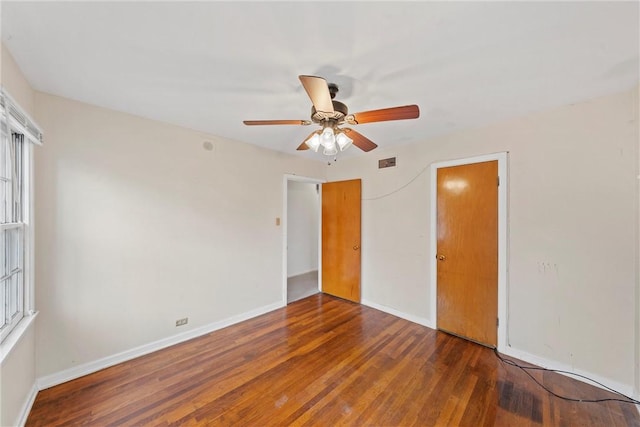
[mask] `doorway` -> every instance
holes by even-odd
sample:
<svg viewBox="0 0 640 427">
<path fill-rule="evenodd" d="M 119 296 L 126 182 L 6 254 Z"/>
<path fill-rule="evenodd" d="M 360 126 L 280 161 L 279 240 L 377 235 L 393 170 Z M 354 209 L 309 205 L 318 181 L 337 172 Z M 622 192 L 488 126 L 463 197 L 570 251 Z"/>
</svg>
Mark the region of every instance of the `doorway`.
<svg viewBox="0 0 640 427">
<path fill-rule="evenodd" d="M 431 290 L 430 294 L 431 320 L 434 328 L 440 328 L 455 333 L 491 346 L 497 346 L 500 351 L 507 346 L 507 284 L 506 280 L 507 258 L 507 152 L 431 164 Z M 498 314 L 492 314 L 491 325 L 487 324 L 485 329 L 493 327 L 493 338 L 476 338 L 472 336 L 463 328 L 461 332 L 449 329 L 461 326 L 448 323 L 448 319 L 455 318 L 457 310 L 466 310 L 465 303 L 471 307 L 476 301 L 472 299 L 469 304 L 463 299 L 444 299 L 440 287 L 448 286 L 441 274 L 446 268 L 453 267 L 455 259 L 449 258 L 447 254 L 438 252 L 438 234 L 442 235 L 442 230 L 438 230 L 438 217 L 443 212 L 438 213 L 438 178 L 444 176 L 445 171 L 463 172 L 465 168 L 461 168 L 456 171 L 456 167 L 481 163 L 497 165 L 497 176 L 493 175 L 493 182 L 497 189 L 493 203 L 497 203 L 497 228 L 492 232 L 496 234 L 497 253 L 494 262 L 497 262 L 497 295 L 489 297 L 494 299 L 494 308 L 481 302 L 476 305 Z M 472 331 L 477 325 L 469 323 L 478 321 L 468 317 L 465 321 Z M 457 177 L 451 176 L 451 185 L 455 184 Z M 451 254 L 455 258 L 462 254 Z M 456 251 L 448 247 L 447 251 Z M 464 179 L 459 179 L 460 186 Z M 438 312 L 444 310 L 448 311 L 445 313 Z M 469 179 L 474 179 L 470 174 Z"/>
<path fill-rule="evenodd" d="M 284 200 L 285 204 L 283 224 L 284 230 L 284 244 L 283 269 L 284 273 L 283 288 L 283 303 L 287 304 L 320 292 L 319 256 L 320 246 L 319 238 L 321 225 L 320 212 L 321 191 L 320 187 L 321 181 L 297 176 L 285 176 Z"/>
</svg>

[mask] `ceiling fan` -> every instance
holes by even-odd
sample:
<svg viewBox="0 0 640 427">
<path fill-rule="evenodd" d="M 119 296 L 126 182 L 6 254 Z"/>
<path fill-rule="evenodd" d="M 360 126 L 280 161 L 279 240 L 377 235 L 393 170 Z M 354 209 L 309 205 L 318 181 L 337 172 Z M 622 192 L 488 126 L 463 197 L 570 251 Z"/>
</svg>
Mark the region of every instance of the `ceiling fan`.
<svg viewBox="0 0 640 427">
<path fill-rule="evenodd" d="M 317 152 L 319 148 L 323 147 L 323 154 L 330 156 L 336 155 L 339 151 L 344 151 L 352 144 L 366 152 L 376 149 L 377 145 L 366 137 L 354 130 L 343 125 L 355 125 L 376 122 L 419 118 L 419 106 L 411 105 L 361 112 L 349 115 L 347 105 L 333 99 L 338 91 L 338 86 L 332 83 L 328 85 L 324 78 L 314 76 L 300 75 L 299 78 L 313 104 L 311 111 L 311 120 L 246 120 L 242 122 L 246 125 L 309 125 L 315 123 L 321 126 L 321 130 L 315 130 L 298 146 L 297 150 L 305 150 L 310 149 Z"/>
</svg>

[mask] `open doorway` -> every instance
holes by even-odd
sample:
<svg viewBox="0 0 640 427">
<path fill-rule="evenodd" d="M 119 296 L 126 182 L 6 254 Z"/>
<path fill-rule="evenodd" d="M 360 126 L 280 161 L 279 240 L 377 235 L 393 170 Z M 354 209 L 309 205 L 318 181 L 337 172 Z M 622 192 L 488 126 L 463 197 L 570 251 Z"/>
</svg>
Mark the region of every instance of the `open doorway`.
<svg viewBox="0 0 640 427">
<path fill-rule="evenodd" d="M 287 304 L 320 292 L 320 279 L 319 275 L 320 259 L 319 251 L 320 245 L 320 181 L 298 177 L 288 177 L 285 182 L 286 190 L 285 242 L 286 246 L 285 254 L 286 262 L 284 292 L 285 301 Z"/>
</svg>

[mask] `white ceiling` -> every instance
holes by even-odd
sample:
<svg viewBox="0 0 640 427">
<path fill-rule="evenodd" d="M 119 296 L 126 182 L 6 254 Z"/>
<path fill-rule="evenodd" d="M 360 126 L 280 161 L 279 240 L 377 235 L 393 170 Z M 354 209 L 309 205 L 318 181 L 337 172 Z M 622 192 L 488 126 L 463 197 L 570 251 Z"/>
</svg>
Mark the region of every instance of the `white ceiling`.
<svg viewBox="0 0 640 427">
<path fill-rule="evenodd" d="M 300 74 L 319 75 L 341 87 L 336 99 L 345 102 L 353 112 L 417 103 L 421 107 L 420 119 L 359 125 L 356 129 L 383 147 L 412 142 L 614 92 L 630 89 L 639 82 L 639 2 L 626 2 L 187 2 L 1 2 L 2 39 L 34 89 L 85 102 L 293 154 L 312 128 L 299 126 L 245 127 L 243 119 L 309 119 L 311 103 L 296 77 Z M 321 159 L 318 153 L 297 153 Z"/>
</svg>

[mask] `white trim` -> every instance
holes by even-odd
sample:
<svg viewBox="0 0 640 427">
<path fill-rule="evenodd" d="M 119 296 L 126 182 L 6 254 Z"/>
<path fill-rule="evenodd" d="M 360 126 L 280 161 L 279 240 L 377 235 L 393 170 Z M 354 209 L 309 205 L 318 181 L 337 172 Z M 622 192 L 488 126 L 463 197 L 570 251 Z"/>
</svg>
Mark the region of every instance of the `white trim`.
<svg viewBox="0 0 640 427">
<path fill-rule="evenodd" d="M 504 351 L 500 350 L 501 355 L 512 357 L 543 368 L 570 372 L 588 377 L 605 385 L 608 387 L 628 396 L 633 396 L 633 386 L 628 384 L 623 384 L 590 372 L 580 370 L 556 361 L 554 361 L 519 350 L 512 347 L 506 347 Z M 588 381 L 584 378 L 568 374 L 560 373 L 563 375 L 597 387 L 603 389 L 599 384 Z"/>
<path fill-rule="evenodd" d="M 422 317 L 409 314 L 403 312 L 393 308 L 372 302 L 373 301 L 362 299 L 361 304 L 369 307 L 392 315 L 409 321 L 432 329 L 435 329 L 429 319 Z"/>
<path fill-rule="evenodd" d="M 309 270 L 294 274 L 290 276 L 287 276 L 288 280 L 289 279 L 300 276 L 304 275 L 318 271 L 318 269 L 312 269 L 310 270 Z"/>
<path fill-rule="evenodd" d="M 322 200 L 322 184 L 327 180 L 290 174 L 284 174 L 283 181 L 283 206 L 281 223 L 283 236 L 282 250 L 282 301 L 283 305 L 287 306 L 287 297 L 288 261 L 288 230 L 287 232 L 288 222 L 287 216 L 288 208 L 288 181 L 293 181 L 320 184 L 319 196 L 319 200 Z M 321 277 L 322 265 L 322 239 L 318 238 L 318 288 L 321 292 L 322 275 Z M 322 218 L 321 211 L 322 207 L 320 202 L 319 207 L 320 211 L 319 215 L 318 236 L 321 236 L 321 228 Z"/>
<path fill-rule="evenodd" d="M 508 273 L 508 202 L 507 198 L 508 192 L 508 152 L 496 153 L 460 159 L 438 162 L 431 164 L 430 213 L 430 282 L 431 316 L 429 320 L 435 330 L 437 326 L 437 269 L 435 256 L 437 249 L 437 169 L 447 167 L 491 161 L 498 161 L 498 172 L 500 183 L 498 190 L 498 316 L 500 320 L 498 331 L 498 350 L 502 353 L 508 344 L 508 285 L 507 281 Z"/>
<path fill-rule="evenodd" d="M 39 391 L 98 371 L 112 366 L 174 345 L 244 321 L 283 307 L 281 303 L 277 302 L 206 325 L 143 345 L 109 356 L 71 368 L 52 374 L 37 378 L 36 382 Z"/>
<path fill-rule="evenodd" d="M 34 321 L 38 313 L 35 312 L 30 314 L 25 313 L 18 324 L 17 324 L 0 344 L 0 366 L 6 358 L 20 341 Z"/>
<path fill-rule="evenodd" d="M 20 228 L 24 228 L 25 224 L 24 222 L 13 222 L 9 223 L 4 223 L 0 224 L 0 231 L 10 230 L 13 229 Z"/>
<path fill-rule="evenodd" d="M 24 293 L 23 297 L 24 309 L 25 314 L 32 314 L 36 311 L 35 302 L 35 209 L 34 148 L 30 143 L 26 146 L 28 158 L 25 170 L 25 192 L 27 192 L 29 199 L 29 203 L 24 208 L 28 210 L 25 214 L 26 225 L 25 226 L 25 237 L 24 268 L 25 272 L 24 279 Z"/>
<path fill-rule="evenodd" d="M 38 145 L 42 145 L 43 139 L 43 133 L 40 126 L 26 113 L 7 91 L 4 86 L 0 85 L 0 108 L 2 108 L 7 120 L 7 124 L 17 130 L 25 136 L 29 142 L 34 143 Z M 30 127 L 38 133 L 35 134 L 31 131 Z M 13 112 L 21 116 L 19 119 Z"/>
<path fill-rule="evenodd" d="M 21 427 L 25 425 L 38 393 L 38 389 L 36 384 L 34 383 L 26 399 L 14 424 L 15 425 Z"/>
<path fill-rule="evenodd" d="M 34 202 L 35 198 L 33 186 L 34 178 L 34 157 L 33 144 L 29 143 L 29 129 L 18 128 L 14 118 L 10 113 L 11 109 L 24 116 L 31 126 L 37 126 L 9 95 L 0 86 L 0 102 L 5 107 L 3 122 L 6 118 L 8 134 L 5 138 L 10 138 L 11 130 L 19 130 L 27 140 L 23 145 L 22 167 L 23 171 L 22 181 L 24 198 L 28 202 L 22 204 L 22 222 L 0 224 L 1 231 L 13 229 L 22 229 L 22 247 L 23 251 L 22 270 L 23 271 L 20 297 L 18 302 L 21 314 L 10 324 L 6 325 L 0 336 L 0 363 L 8 354 L 32 321 L 31 316 L 35 317 L 34 294 L 34 233 L 33 229 L 34 219 Z M 11 337 L 15 332 L 15 337 Z"/>
<path fill-rule="evenodd" d="M 635 373 L 634 384 L 634 398 L 640 401 L 640 199 L 638 196 L 640 193 L 640 175 L 638 175 L 635 184 L 636 203 L 634 227 L 635 249 L 635 266 L 634 277 L 635 281 L 634 298 L 635 302 L 634 331 L 634 362 Z M 640 113 L 640 86 L 637 86 L 632 95 L 632 117 L 636 118 Z M 635 170 L 640 172 L 640 149 L 638 149 L 635 161 Z M 634 120 L 635 124 L 635 136 L 637 142 L 640 136 L 640 131 L 637 120 Z M 637 405 L 638 412 L 640 413 L 640 405 Z M 640 147 L 640 143 L 636 146 Z"/>
</svg>

